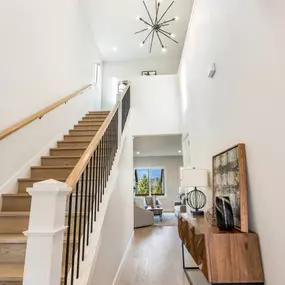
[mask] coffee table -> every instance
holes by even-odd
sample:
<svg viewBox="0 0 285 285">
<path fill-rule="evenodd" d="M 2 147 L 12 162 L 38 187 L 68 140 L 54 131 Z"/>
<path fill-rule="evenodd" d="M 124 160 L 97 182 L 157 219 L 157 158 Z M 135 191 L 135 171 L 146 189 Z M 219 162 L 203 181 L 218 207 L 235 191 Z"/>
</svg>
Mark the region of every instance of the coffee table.
<svg viewBox="0 0 285 285">
<path fill-rule="evenodd" d="M 146 209 L 150 211 L 153 212 L 154 216 L 160 216 L 160 221 L 162 221 L 163 208 L 160 206 L 158 206 L 154 208 L 150 207 L 149 207 Z"/>
</svg>

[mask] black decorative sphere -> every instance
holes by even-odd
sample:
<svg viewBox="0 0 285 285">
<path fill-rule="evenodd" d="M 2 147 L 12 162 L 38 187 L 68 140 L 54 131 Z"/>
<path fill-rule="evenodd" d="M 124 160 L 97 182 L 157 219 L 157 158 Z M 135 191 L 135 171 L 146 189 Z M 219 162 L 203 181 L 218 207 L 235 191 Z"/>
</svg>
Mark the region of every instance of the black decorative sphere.
<svg viewBox="0 0 285 285">
<path fill-rule="evenodd" d="M 189 206 L 197 211 L 200 209 L 202 209 L 206 204 L 206 195 L 201 191 L 196 188 L 194 190 L 189 192 L 187 201 Z"/>
</svg>

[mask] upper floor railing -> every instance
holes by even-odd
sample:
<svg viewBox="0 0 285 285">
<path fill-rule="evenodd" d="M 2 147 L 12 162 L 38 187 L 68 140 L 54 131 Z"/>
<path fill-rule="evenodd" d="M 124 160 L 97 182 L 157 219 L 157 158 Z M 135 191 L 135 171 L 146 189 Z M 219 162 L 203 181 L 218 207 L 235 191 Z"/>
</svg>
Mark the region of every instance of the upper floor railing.
<svg viewBox="0 0 285 285">
<path fill-rule="evenodd" d="M 45 115 L 56 108 L 63 104 L 66 104 L 69 100 L 88 91 L 92 88 L 93 85 L 89 85 L 85 87 L 66 97 L 65 97 L 43 109 L 20 121 L 1 132 L 0 133 L 0 141 L 6 137 L 12 134 L 18 130 L 24 127 L 37 119 L 40 119 Z"/>
</svg>

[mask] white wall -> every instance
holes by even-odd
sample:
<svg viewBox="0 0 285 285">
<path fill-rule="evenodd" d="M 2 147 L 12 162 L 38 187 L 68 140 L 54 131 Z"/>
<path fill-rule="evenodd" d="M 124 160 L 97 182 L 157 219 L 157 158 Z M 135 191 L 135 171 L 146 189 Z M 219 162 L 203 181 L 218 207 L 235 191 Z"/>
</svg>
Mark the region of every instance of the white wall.
<svg viewBox="0 0 285 285">
<path fill-rule="evenodd" d="M 118 179 L 115 184 L 116 186 L 109 202 L 102 230 L 101 235 L 101 242 L 96 263 L 94 264 L 92 281 L 90 284 L 112 285 L 117 273 L 129 243 L 133 234 L 134 226 L 133 199 L 133 160 L 132 156 L 133 146 L 133 141 L 131 136 L 127 135 L 118 168 Z"/>
<path fill-rule="evenodd" d="M 136 77 L 141 76 L 142 71 L 156 70 L 158 75 L 177 74 L 179 65 L 179 58 L 174 58 L 172 59 L 169 58 L 165 59 L 160 59 L 152 60 L 154 59 L 147 60 L 143 60 L 120 62 L 104 62 L 103 67 L 103 91 L 102 108 L 109 110 L 116 102 L 116 94 L 113 87 L 113 78 L 116 78 L 118 80 L 131 80 Z"/>
<path fill-rule="evenodd" d="M 162 76 L 144 77 L 137 77 L 132 80 L 131 89 L 131 106 L 132 110 L 131 131 L 134 136 L 147 135 L 172 134 L 181 134 L 179 108 L 179 100 L 178 75 L 160 75 Z"/>
<path fill-rule="evenodd" d="M 285 237 L 283 208 L 285 196 L 283 188 L 285 149 L 284 121 L 285 87 L 283 78 L 285 62 L 284 52 L 285 48 L 284 19 L 285 2 L 280 0 L 266 1 L 212 0 L 198 0 L 195 5 L 186 41 L 179 71 L 183 121 L 183 132 L 190 132 L 191 148 L 191 161 L 194 166 L 211 169 L 211 159 L 213 155 L 237 143 L 242 142 L 246 143 L 248 173 L 249 199 L 249 217 L 250 229 L 259 233 L 264 268 L 267 285 L 283 284 L 285 279 L 284 262 L 285 249 L 284 244 Z M 208 68 L 212 62 L 216 62 L 217 70 L 216 76 L 212 79 L 207 78 Z"/>
<path fill-rule="evenodd" d="M 94 62 L 100 62 L 100 56 L 89 29 L 86 17 L 84 4 L 76 0 L 66 1 L 41 1 L 35 0 L 17 1 L 0 1 L 0 30 L 1 38 L 0 69 L 1 86 L 0 99 L 0 131 L 64 97 L 89 84 L 94 82 Z M 93 89 L 88 95 L 83 95 L 73 100 L 44 117 L 41 121 L 37 121 L 0 142 L 0 188 L 10 177 L 16 173 L 31 159 L 44 148 L 62 131 L 66 131 L 86 112 L 90 109 L 100 108 L 100 90 Z"/>
<path fill-rule="evenodd" d="M 179 201 L 179 196 L 180 174 L 180 168 L 183 164 L 182 156 L 154 156 L 150 157 L 134 157 L 134 168 L 141 168 L 160 167 L 165 170 L 164 176 L 165 174 L 165 196 L 158 197 L 163 207 L 164 211 L 173 211 L 173 201 Z"/>
</svg>

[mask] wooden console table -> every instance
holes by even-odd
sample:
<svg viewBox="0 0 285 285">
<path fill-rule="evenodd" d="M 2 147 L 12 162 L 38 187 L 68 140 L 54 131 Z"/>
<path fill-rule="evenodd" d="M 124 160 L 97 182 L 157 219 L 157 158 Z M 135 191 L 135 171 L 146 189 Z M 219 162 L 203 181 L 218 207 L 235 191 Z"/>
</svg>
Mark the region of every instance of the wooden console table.
<svg viewBox="0 0 285 285">
<path fill-rule="evenodd" d="M 179 235 L 182 241 L 182 249 L 183 267 L 190 284 L 192 284 L 190 276 L 187 274 L 187 270 L 201 270 L 209 283 L 217 285 L 226 284 L 244 285 L 248 284 L 263 285 L 264 281 L 261 259 L 258 236 L 256 233 L 243 233 L 235 230 L 230 232 L 218 230 L 219 228 L 208 223 L 205 217 L 197 217 L 195 220 L 192 215 L 187 213 L 180 214 L 178 226 Z M 188 251 L 196 263 L 200 267 L 185 267 L 184 246 Z"/>
</svg>

